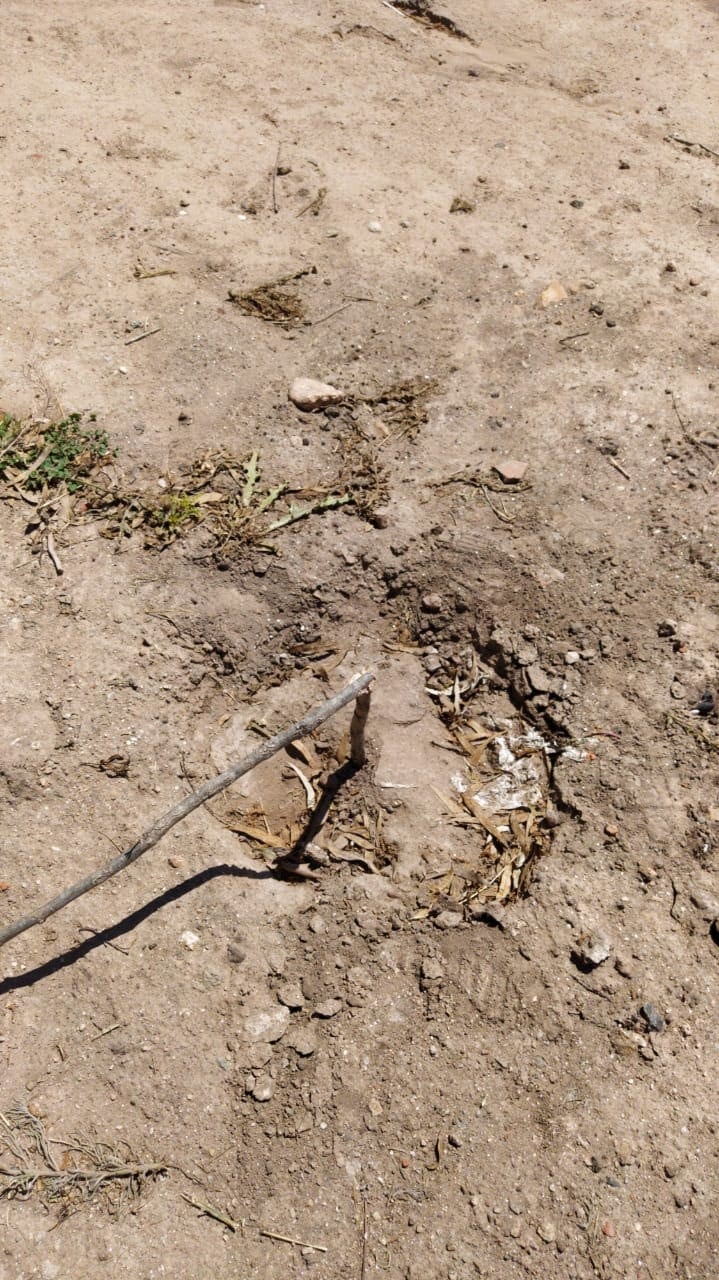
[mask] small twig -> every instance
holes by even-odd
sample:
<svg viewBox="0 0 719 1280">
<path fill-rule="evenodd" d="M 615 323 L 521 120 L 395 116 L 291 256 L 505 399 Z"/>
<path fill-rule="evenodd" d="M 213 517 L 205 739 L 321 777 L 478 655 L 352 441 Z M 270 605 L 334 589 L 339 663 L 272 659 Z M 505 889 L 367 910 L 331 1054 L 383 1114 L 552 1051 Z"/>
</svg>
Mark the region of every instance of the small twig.
<svg viewBox="0 0 719 1280">
<path fill-rule="evenodd" d="M 126 340 L 124 345 L 129 345 L 133 344 L 160 332 L 161 330 L 161 325 L 153 329 L 145 331 Z"/>
<path fill-rule="evenodd" d="M 605 455 L 609 464 L 621 474 L 627 481 L 631 481 L 631 476 L 617 460 L 617 459 L 609 455 Z"/>
<path fill-rule="evenodd" d="M 160 841 L 168 831 L 195 810 L 226 789 L 241 777 L 299 738 L 306 737 L 343 707 L 366 692 L 375 677 L 371 672 L 357 677 L 342 691 L 305 715 L 302 719 L 259 746 L 256 750 L 226 771 L 207 781 L 192 794 L 184 798 L 151 826 L 133 845 L 121 853 L 104 867 L 82 879 L 56 896 L 39 909 L 0 930 L 0 947 L 16 936 L 41 923 L 76 899 L 103 883 L 131 864 Z"/>
<path fill-rule="evenodd" d="M 484 498 L 491 511 L 501 520 L 505 523 L 513 523 L 517 516 L 504 511 L 500 511 L 491 501 L 487 487 L 484 483 L 479 486 Z"/>
<path fill-rule="evenodd" d="M 125 948 L 114 942 L 106 939 L 104 940 L 104 944 L 127 956 L 131 953 L 128 948 Z M 83 933 L 85 932 L 90 933 L 94 936 L 98 935 L 99 931 L 89 926 L 78 926 L 78 932 Z"/>
<path fill-rule="evenodd" d="M 576 333 L 564 336 L 558 339 L 560 345 L 586 336 L 590 336 L 590 331 L 583 331 Z"/>
<path fill-rule="evenodd" d="M 311 322 L 314 327 L 336 316 L 348 308 L 353 304 L 353 300 L 350 300 L 326 314 Z"/>
<path fill-rule="evenodd" d="M 360 1280 L 366 1280 L 366 1269 L 368 1236 L 367 1207 L 367 1200 L 363 1196 L 363 1216 L 362 1239 L 361 1259 Z"/>
<path fill-rule="evenodd" d="M 585 982 L 576 974 L 569 975 L 586 991 L 596 996 L 606 1000 L 612 1000 L 612 995 L 597 989 Z"/>
<path fill-rule="evenodd" d="M 704 153 L 713 157 L 719 159 L 719 152 L 711 148 L 700 142 L 692 141 L 682 138 L 674 134 L 669 134 L 666 140 L 675 142 L 681 145 L 689 147 L 696 147 Z"/>
<path fill-rule="evenodd" d="M 282 143 L 278 143 L 278 145 L 272 175 L 272 194 L 273 210 L 276 215 L 278 212 L 278 205 L 276 195 L 276 182 Z"/>
<path fill-rule="evenodd" d="M 365 297 L 355 297 L 347 300 L 340 306 L 316 319 L 311 322 L 312 326 L 316 326 L 323 323 L 339 314 L 355 303 L 366 302 L 375 302 L 375 298 Z"/>
<path fill-rule="evenodd" d="M 58 575 L 60 576 L 64 573 L 64 568 L 55 548 L 52 532 L 48 530 L 46 537 L 46 545 L 47 553 Z"/>
<path fill-rule="evenodd" d="M 107 1027 L 100 1031 L 95 1035 L 91 1037 L 91 1042 L 96 1041 L 125 1025 L 127 1025 L 122 1023 L 118 1022 Z"/>
<path fill-rule="evenodd" d="M 707 450 L 697 438 L 692 435 L 687 424 L 680 413 L 673 390 L 671 396 L 672 406 L 678 422 L 686 440 L 693 447 L 698 450 L 709 464 L 713 466 L 714 460 Z"/>
<path fill-rule="evenodd" d="M 150 269 L 146 268 L 139 259 L 132 273 L 136 279 L 146 279 L 157 278 L 163 276 L 173 276 L 178 273 L 173 269 L 166 268 Z"/>
<path fill-rule="evenodd" d="M 229 1228 L 234 1232 L 242 1230 L 242 1224 L 237 1222 L 209 1203 L 200 1202 L 183 1193 L 183 1199 L 193 1207 L 206 1216 L 218 1221 Z"/>
<path fill-rule="evenodd" d="M 326 1246 L 320 1245 L 289 1237 L 260 1228 L 258 1230 L 260 1236 L 287 1243 L 304 1248 L 307 1248 L 324 1253 L 328 1251 Z"/>
</svg>

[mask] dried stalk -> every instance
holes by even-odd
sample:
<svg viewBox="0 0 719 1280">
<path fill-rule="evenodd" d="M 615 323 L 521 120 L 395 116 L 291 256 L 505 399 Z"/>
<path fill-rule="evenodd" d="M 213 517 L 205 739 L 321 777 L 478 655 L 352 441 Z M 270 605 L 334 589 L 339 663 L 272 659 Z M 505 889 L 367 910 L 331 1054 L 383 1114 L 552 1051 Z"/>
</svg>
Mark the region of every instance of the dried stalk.
<svg viewBox="0 0 719 1280">
<path fill-rule="evenodd" d="M 343 690 L 309 713 L 302 719 L 265 742 L 250 755 L 221 774 L 206 782 L 196 791 L 181 801 L 159 819 L 130 847 L 105 866 L 63 891 L 34 913 L 26 916 L 0 930 L 0 947 L 16 936 L 41 923 L 79 897 L 100 885 L 131 864 L 160 841 L 171 828 L 244 775 L 296 740 L 308 735 L 351 701 L 358 700 L 355 715 L 359 725 L 352 740 L 352 758 L 355 763 L 355 745 L 364 760 L 363 733 L 369 707 L 368 688 L 374 678 L 371 672 L 357 677 Z M 366 710 L 362 711 L 360 706 L 363 696 L 366 700 Z"/>
<path fill-rule="evenodd" d="M 357 697 L 350 727 L 350 759 L 354 765 L 361 766 L 366 763 L 365 734 L 365 729 L 369 713 L 371 701 L 371 691 L 368 689 Z"/>
</svg>

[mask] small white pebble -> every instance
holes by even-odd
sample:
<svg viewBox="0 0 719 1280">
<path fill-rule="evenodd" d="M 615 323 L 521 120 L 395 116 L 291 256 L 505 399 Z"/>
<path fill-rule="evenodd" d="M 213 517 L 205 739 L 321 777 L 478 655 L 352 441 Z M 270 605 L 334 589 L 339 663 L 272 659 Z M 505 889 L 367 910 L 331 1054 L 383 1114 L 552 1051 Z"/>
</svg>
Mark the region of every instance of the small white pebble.
<svg viewBox="0 0 719 1280">
<path fill-rule="evenodd" d="M 379 221 L 373 220 L 368 223 L 368 230 L 373 233 L 382 233 L 382 225 Z"/>
</svg>

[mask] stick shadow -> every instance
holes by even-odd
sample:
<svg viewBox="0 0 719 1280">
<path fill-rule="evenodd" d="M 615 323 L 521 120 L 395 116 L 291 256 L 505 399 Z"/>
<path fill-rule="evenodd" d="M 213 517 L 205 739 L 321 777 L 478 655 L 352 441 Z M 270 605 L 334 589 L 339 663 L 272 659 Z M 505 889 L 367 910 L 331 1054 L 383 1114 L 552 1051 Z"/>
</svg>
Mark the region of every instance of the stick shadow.
<svg viewBox="0 0 719 1280">
<path fill-rule="evenodd" d="M 173 886 L 114 924 L 96 933 L 59 955 L 24 973 L 6 977 L 0 984 L 0 996 L 33 986 L 37 983 L 58 973 L 92 953 L 95 949 L 112 942 L 130 932 L 140 924 L 160 910 L 215 879 L 224 876 L 255 880 L 272 879 L 274 873 L 268 869 L 257 870 L 226 864 L 220 864 L 201 871 L 179 884 Z"/>
</svg>

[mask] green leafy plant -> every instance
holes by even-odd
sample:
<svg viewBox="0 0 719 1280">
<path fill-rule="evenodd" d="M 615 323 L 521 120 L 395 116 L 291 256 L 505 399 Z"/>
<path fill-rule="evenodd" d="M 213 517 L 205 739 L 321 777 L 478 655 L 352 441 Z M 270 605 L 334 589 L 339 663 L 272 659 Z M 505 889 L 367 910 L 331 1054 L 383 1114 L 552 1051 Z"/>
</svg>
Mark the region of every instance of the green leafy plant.
<svg viewBox="0 0 719 1280">
<path fill-rule="evenodd" d="M 33 423 L 24 425 L 9 416 L 0 417 L 0 479 L 9 481 L 32 493 L 46 488 L 55 489 L 64 484 L 69 493 L 76 493 L 102 462 L 112 456 L 106 433 L 92 426 L 83 426 L 81 414 L 74 413 L 59 422 L 48 424 Z M 89 422 L 94 424 L 95 418 L 91 415 Z"/>
</svg>

